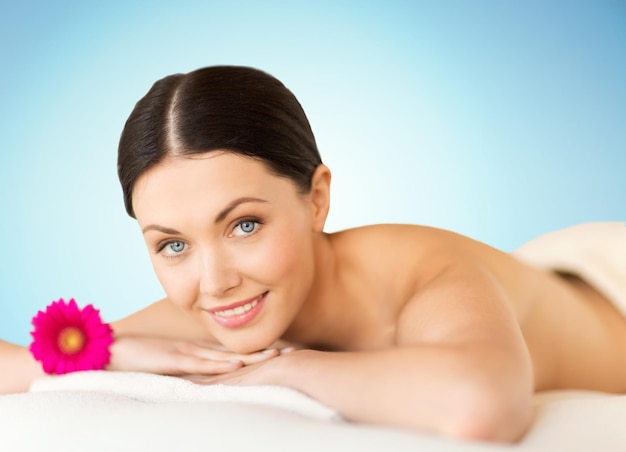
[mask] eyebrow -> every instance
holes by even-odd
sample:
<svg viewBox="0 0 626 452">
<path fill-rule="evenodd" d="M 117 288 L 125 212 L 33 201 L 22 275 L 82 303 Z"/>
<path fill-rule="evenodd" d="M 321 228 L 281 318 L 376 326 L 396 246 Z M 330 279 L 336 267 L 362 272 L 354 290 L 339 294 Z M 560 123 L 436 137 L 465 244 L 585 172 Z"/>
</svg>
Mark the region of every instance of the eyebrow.
<svg viewBox="0 0 626 452">
<path fill-rule="evenodd" d="M 161 232 L 165 234 L 174 235 L 180 235 L 180 232 L 174 229 L 165 227 L 159 225 L 153 224 L 152 224 L 147 226 L 142 229 L 142 233 L 144 234 L 148 231 L 152 230 Z"/>
<path fill-rule="evenodd" d="M 225 207 L 216 217 L 214 221 L 216 223 L 223 221 L 228 215 L 228 214 L 238 206 L 245 203 L 265 203 L 269 201 L 263 199 L 251 197 L 242 197 L 234 200 Z"/>
<path fill-rule="evenodd" d="M 247 203 L 265 203 L 269 201 L 263 199 L 251 197 L 242 197 L 234 200 L 227 205 L 215 218 L 214 222 L 218 223 L 224 220 L 228 215 L 231 212 L 237 207 L 242 204 Z M 143 228 L 141 232 L 145 234 L 148 231 L 153 230 L 161 232 L 166 234 L 173 235 L 180 235 L 181 233 L 174 229 L 154 224 L 152 224 Z"/>
</svg>

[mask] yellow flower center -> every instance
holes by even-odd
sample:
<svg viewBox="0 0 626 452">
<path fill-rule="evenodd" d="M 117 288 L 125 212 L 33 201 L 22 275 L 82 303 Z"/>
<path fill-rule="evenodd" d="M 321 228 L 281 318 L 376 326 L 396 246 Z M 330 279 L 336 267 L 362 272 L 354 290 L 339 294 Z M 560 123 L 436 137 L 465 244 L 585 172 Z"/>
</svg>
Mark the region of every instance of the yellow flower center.
<svg viewBox="0 0 626 452">
<path fill-rule="evenodd" d="M 68 327 L 63 329 L 60 333 L 58 337 L 58 345 L 61 350 L 62 351 L 67 354 L 74 354 L 78 352 L 83 348 L 85 341 L 85 337 L 81 330 L 77 328 L 73 327 Z"/>
</svg>

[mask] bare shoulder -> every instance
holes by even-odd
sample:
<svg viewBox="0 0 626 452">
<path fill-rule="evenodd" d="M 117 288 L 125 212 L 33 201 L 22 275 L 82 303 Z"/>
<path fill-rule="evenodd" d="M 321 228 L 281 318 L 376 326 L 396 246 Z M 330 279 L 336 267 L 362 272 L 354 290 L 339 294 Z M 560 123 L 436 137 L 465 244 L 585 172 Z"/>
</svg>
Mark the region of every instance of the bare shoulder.
<svg viewBox="0 0 626 452">
<path fill-rule="evenodd" d="M 331 237 L 335 249 L 343 264 L 352 269 L 351 273 L 367 283 L 369 293 L 374 293 L 394 304 L 399 315 L 407 315 L 412 318 L 433 318 L 430 314 L 424 315 L 424 308 L 431 306 L 438 311 L 446 304 L 441 300 L 450 299 L 451 312 L 462 312 L 456 304 L 458 300 L 464 300 L 465 306 L 480 312 L 484 308 L 468 301 L 472 298 L 496 298 L 513 310 L 518 320 L 523 318 L 533 294 L 529 292 L 538 286 L 535 282 L 537 271 L 518 261 L 509 254 L 470 237 L 451 231 L 434 227 L 415 225 L 384 224 L 357 228 L 336 233 Z M 426 298 L 435 300 L 432 305 L 426 302 Z M 481 290 L 478 280 L 483 280 L 484 285 Z M 433 298 L 425 295 L 437 293 Z M 435 286 L 440 287 L 435 291 L 431 290 Z M 413 307 L 406 310 L 409 303 Z"/>
<path fill-rule="evenodd" d="M 469 275 L 471 267 L 480 267 L 482 273 L 493 274 L 493 278 L 514 291 L 523 275 L 519 268 L 521 264 L 507 254 L 479 241 L 452 231 L 426 226 L 414 225 L 384 224 L 357 228 L 344 231 L 331 235 L 331 242 L 342 267 L 348 274 L 347 279 L 351 279 L 367 286 L 368 293 L 377 295 L 400 309 L 447 269 L 454 268 L 465 268 Z"/>
<path fill-rule="evenodd" d="M 523 296 L 518 292 L 519 280 L 524 278 L 518 267 L 519 263 L 506 253 L 466 236 L 447 230 L 424 226 L 398 225 L 375 225 L 342 232 L 333 237 L 335 248 L 352 270 L 347 280 L 354 281 L 353 290 L 370 304 L 363 312 L 376 312 L 375 320 L 370 321 L 379 329 L 394 331 L 392 338 L 380 339 L 380 346 L 426 344 L 452 349 L 475 350 L 467 355 L 472 363 L 494 362 L 494 369 L 499 366 L 511 369 L 511 381 L 528 380 L 530 365 L 516 314 L 523 304 L 516 301 Z M 377 328 L 368 328 L 369 334 Z"/>
<path fill-rule="evenodd" d="M 451 232 L 427 226 L 399 224 L 378 224 L 341 231 L 330 235 L 332 246 L 344 272 L 353 275 L 361 282 L 368 281 L 370 290 L 386 292 L 392 298 L 398 296 L 405 298 L 421 280 L 429 279 L 431 274 L 444 265 L 451 255 L 447 250 L 455 246 L 453 242 L 460 240 L 460 236 Z"/>
</svg>

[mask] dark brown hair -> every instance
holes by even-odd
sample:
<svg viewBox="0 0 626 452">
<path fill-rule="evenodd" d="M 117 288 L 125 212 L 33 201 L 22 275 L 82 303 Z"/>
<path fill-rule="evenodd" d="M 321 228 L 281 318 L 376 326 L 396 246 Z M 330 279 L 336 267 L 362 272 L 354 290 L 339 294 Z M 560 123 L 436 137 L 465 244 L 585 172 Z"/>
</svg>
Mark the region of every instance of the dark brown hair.
<svg viewBox="0 0 626 452">
<path fill-rule="evenodd" d="M 138 177 L 168 156 L 196 154 L 217 150 L 225 150 L 257 159 L 265 164 L 274 174 L 291 179 L 302 192 L 309 192 L 313 171 L 322 163 L 310 125 L 298 100 L 280 81 L 268 74 L 250 67 L 226 66 L 205 67 L 186 74 L 171 75 L 156 82 L 145 96 L 138 102 L 127 120 L 121 136 L 118 151 L 118 174 L 122 187 L 126 211 L 133 218 L 132 191 Z"/>
</svg>

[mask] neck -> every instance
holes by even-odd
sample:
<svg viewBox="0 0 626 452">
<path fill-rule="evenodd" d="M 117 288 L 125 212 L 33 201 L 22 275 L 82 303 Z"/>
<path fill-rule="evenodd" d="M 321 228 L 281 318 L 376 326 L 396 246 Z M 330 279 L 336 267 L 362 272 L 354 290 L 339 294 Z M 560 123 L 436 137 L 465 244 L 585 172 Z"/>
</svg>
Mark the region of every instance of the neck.
<svg viewBox="0 0 626 452">
<path fill-rule="evenodd" d="M 338 272 L 337 257 L 330 235 L 323 233 L 314 239 L 314 276 L 310 291 L 301 310 L 283 336 L 286 341 L 309 347 L 322 348 L 333 348 L 333 341 L 334 333 L 342 317 L 341 311 L 345 311 L 344 302 L 339 303 L 342 291 Z"/>
</svg>

